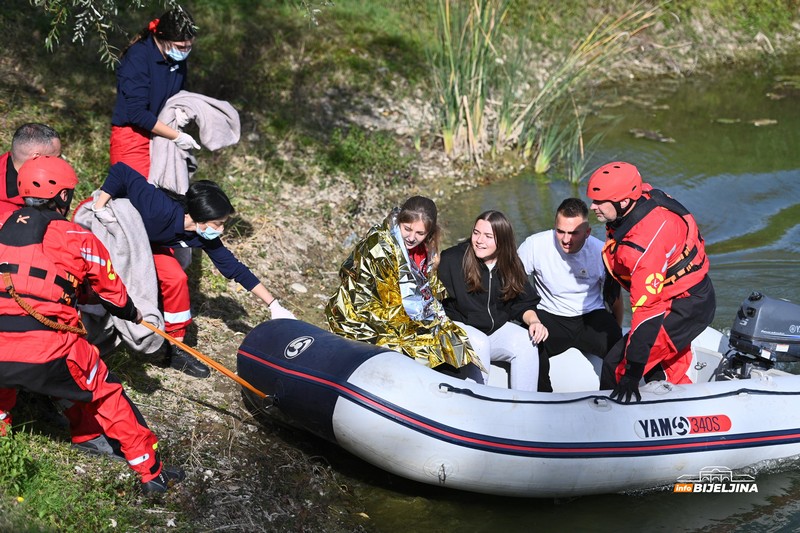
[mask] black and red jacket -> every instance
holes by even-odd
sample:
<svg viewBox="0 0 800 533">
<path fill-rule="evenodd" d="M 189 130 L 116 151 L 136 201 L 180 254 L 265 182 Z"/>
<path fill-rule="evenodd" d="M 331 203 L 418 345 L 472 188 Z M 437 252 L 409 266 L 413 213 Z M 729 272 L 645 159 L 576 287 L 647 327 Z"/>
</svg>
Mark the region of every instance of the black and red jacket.
<svg viewBox="0 0 800 533">
<path fill-rule="evenodd" d="M 704 242 L 693 216 L 679 203 L 661 191 L 654 189 L 647 184 L 643 184 L 643 195 L 636 203 L 631 212 L 607 225 L 608 237 L 603 252 L 603 259 L 610 274 L 625 288 L 629 290 L 632 313 L 631 327 L 626 354 L 648 354 L 673 299 L 688 296 L 687 291 L 705 279 L 709 269 L 709 262 L 704 249 Z"/>
<path fill-rule="evenodd" d="M 23 207 L 23 199 L 18 195 L 17 182 L 17 172 L 13 164 L 9 151 L 0 156 L 0 220 L 8 213 Z"/>
<path fill-rule="evenodd" d="M 56 340 L 58 332 L 37 320 L 18 304 L 7 289 L 9 280 L 17 294 L 36 311 L 49 320 L 72 327 L 78 326 L 80 318 L 76 305 L 78 287 L 85 282 L 92 288 L 105 308 L 114 315 L 127 320 L 135 320 L 137 311 L 122 282 L 114 270 L 108 252 L 102 243 L 91 232 L 52 211 L 26 207 L 10 213 L 0 227 L 0 331 L 0 339 L 4 344 L 4 349 L 0 351 L 0 361 L 44 362 L 62 356 L 59 344 L 69 345 L 69 340 Z M 20 334 L 19 339 L 30 339 L 30 331 L 40 331 L 48 337 L 48 342 L 39 341 L 35 346 L 28 346 L 29 342 L 14 342 L 15 334 Z"/>
</svg>

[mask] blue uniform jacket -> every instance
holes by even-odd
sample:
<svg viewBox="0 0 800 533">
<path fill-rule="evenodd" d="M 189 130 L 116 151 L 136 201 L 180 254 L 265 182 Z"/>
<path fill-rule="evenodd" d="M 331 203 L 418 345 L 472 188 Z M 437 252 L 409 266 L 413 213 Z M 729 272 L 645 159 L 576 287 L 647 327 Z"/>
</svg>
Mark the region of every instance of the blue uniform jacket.
<svg viewBox="0 0 800 533">
<path fill-rule="evenodd" d="M 133 125 L 143 128 L 149 132 L 156 124 L 157 116 L 168 99 L 183 89 L 187 71 L 186 61 L 175 62 L 162 56 L 152 36 L 137 42 L 128 49 L 117 69 L 117 96 L 112 115 L 112 125 L 119 126 Z"/>
<path fill-rule="evenodd" d="M 259 282 L 258 278 L 225 247 L 220 238 L 209 240 L 202 238 L 195 232 L 187 232 L 184 228 L 184 214 L 183 207 L 164 192 L 146 180 L 146 178 L 124 163 L 116 163 L 112 167 L 101 189 L 114 198 L 127 198 L 140 214 L 151 244 L 173 248 L 180 247 L 202 248 L 223 276 L 229 279 L 233 279 L 250 292 Z"/>
</svg>

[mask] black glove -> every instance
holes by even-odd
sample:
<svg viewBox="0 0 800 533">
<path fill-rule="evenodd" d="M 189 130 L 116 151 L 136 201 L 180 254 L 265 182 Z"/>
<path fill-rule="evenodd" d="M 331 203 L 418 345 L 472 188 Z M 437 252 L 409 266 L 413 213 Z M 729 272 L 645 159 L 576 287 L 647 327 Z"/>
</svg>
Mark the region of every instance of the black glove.
<svg viewBox="0 0 800 533">
<path fill-rule="evenodd" d="M 617 399 L 623 403 L 630 403 L 632 396 L 636 396 L 636 402 L 641 401 L 641 395 L 638 386 L 644 372 L 645 365 L 641 363 L 635 363 L 629 362 L 625 368 L 625 374 L 622 376 L 609 397 L 611 399 Z"/>
</svg>

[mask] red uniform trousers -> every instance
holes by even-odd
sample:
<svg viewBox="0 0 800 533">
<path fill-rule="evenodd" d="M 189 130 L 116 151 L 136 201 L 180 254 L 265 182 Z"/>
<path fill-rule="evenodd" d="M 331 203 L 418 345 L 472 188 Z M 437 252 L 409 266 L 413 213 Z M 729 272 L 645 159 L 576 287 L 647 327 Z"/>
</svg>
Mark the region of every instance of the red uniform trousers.
<svg viewBox="0 0 800 533">
<path fill-rule="evenodd" d="M 190 295 L 187 275 L 175 257 L 174 250 L 170 248 L 153 246 L 153 255 L 162 302 L 165 322 L 165 331 L 174 337 L 183 338 L 186 334 L 186 329 L 192 321 Z"/>
<path fill-rule="evenodd" d="M 716 307 L 715 293 L 711 280 L 706 276 L 702 281 L 687 291 L 684 296 L 672 299 L 645 364 L 644 377 L 646 382 L 666 378 L 671 384 L 687 384 L 692 383 L 687 373 L 692 361 L 691 342 L 712 322 Z M 624 357 L 624 352 L 627 341 L 627 334 L 612 348 L 604 359 L 603 372 L 601 379 L 601 389 L 611 389 L 624 373 L 628 361 Z M 608 381 L 615 375 L 614 381 Z"/>
<path fill-rule="evenodd" d="M 150 164 L 150 144 L 151 134 L 142 128 L 134 126 L 112 126 L 110 141 L 110 164 L 113 165 L 119 162 L 123 162 L 144 176 L 149 178 Z"/>
<path fill-rule="evenodd" d="M 16 400 L 15 389 L 19 388 L 71 401 L 73 405 L 65 411 L 75 443 L 84 442 L 98 436 L 101 431 L 108 437 L 119 441 L 121 450 L 131 468 L 140 475 L 142 482 L 148 482 L 160 473 L 162 465 L 157 453 L 158 439 L 147 426 L 138 410 L 125 393 L 119 380 L 108 370 L 97 349 L 84 338 L 72 333 L 49 331 L 26 331 L 0 334 L 0 343 L 38 346 L 36 362 L 0 360 L 0 411 L 0 417 L 5 416 L 5 422 L 10 423 L 9 412 Z M 54 347 L 66 355 L 53 357 L 46 353 L 47 347 Z"/>
<path fill-rule="evenodd" d="M 667 381 L 674 384 L 691 384 L 692 382 L 687 373 L 692 360 L 691 346 L 686 346 L 678 350 L 666 329 L 662 326 L 659 331 L 655 342 L 652 348 L 644 370 L 645 376 L 659 364 L 666 377 Z M 616 368 L 616 379 L 618 383 L 625 372 L 627 360 L 623 360 Z"/>
</svg>

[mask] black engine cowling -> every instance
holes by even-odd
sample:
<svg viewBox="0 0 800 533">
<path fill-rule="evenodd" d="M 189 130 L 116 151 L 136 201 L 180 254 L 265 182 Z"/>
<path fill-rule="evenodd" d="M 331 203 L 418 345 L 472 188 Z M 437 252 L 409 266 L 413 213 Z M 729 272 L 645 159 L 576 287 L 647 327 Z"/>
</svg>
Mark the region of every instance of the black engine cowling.
<svg viewBox="0 0 800 533">
<path fill-rule="evenodd" d="M 738 311 L 730 332 L 730 347 L 742 353 L 772 362 L 781 361 L 793 361 L 800 357 L 800 306 L 786 300 L 774 299 L 757 292 L 752 292 L 744 301 Z"/>
</svg>

